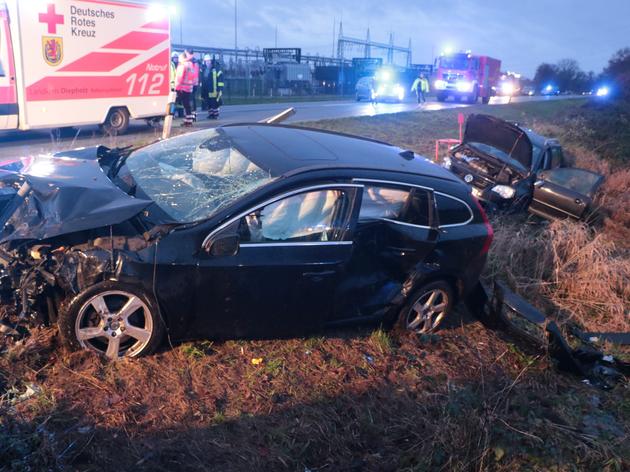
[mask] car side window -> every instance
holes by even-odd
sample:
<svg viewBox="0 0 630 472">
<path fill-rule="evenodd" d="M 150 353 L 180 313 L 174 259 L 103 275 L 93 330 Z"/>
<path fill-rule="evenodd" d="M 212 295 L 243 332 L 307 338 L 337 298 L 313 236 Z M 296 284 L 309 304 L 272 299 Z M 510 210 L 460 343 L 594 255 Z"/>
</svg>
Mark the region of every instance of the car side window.
<svg viewBox="0 0 630 472">
<path fill-rule="evenodd" d="M 239 220 L 237 230 L 241 243 L 315 242 L 338 241 L 341 237 L 343 232 L 340 226 L 342 216 L 348 206 L 348 198 L 346 192 L 339 190 L 320 190 L 296 194 L 269 204 L 250 213 Z"/>
<path fill-rule="evenodd" d="M 436 202 L 438 213 L 439 222 L 440 226 L 446 226 L 466 224 L 471 220 L 473 216 L 469 206 L 460 200 L 444 194 L 435 193 Z"/>
<path fill-rule="evenodd" d="M 384 219 L 422 226 L 429 226 L 429 214 L 430 209 L 429 204 L 429 192 L 421 189 L 408 189 L 374 185 L 365 185 L 363 192 L 362 201 L 359 216 L 359 223 L 364 223 Z"/>
</svg>

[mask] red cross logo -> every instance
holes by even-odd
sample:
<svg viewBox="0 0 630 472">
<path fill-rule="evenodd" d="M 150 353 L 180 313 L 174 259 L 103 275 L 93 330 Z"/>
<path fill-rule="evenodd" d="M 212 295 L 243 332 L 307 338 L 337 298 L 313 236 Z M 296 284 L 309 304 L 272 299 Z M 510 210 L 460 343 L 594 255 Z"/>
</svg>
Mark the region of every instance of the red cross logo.
<svg viewBox="0 0 630 472">
<path fill-rule="evenodd" d="M 64 25 L 64 16 L 55 13 L 55 4 L 47 4 L 47 13 L 39 13 L 39 23 L 47 23 L 48 29 L 48 34 L 57 34 L 57 25 L 59 24 Z"/>
</svg>

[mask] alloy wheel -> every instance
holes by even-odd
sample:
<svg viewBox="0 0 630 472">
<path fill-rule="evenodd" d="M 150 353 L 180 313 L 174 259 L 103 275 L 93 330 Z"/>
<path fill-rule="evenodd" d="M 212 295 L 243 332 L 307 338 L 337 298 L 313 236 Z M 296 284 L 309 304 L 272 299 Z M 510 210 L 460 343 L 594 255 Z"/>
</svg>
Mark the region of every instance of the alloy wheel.
<svg viewBox="0 0 630 472">
<path fill-rule="evenodd" d="M 434 331 L 442 321 L 445 316 L 449 301 L 448 299 L 449 295 L 442 289 L 436 288 L 423 293 L 412 306 L 408 313 L 405 325 L 407 329 L 415 331 L 419 333 L 428 333 Z"/>
<path fill-rule="evenodd" d="M 154 329 L 153 318 L 146 303 L 136 295 L 123 291 L 106 291 L 93 296 L 82 305 L 75 322 L 75 335 L 81 347 L 101 353 L 112 359 L 116 359 L 120 357 L 133 357 L 142 351 L 150 341 Z"/>
</svg>

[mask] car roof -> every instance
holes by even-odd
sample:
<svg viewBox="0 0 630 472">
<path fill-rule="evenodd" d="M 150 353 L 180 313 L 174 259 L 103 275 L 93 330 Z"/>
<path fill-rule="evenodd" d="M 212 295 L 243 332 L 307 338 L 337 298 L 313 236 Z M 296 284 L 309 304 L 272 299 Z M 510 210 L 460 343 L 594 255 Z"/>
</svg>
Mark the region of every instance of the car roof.
<svg viewBox="0 0 630 472">
<path fill-rule="evenodd" d="M 413 160 L 402 156 L 402 149 L 387 143 L 376 140 L 327 131 L 295 126 L 262 124 L 258 123 L 224 125 L 220 128 L 230 137 L 237 148 L 258 166 L 269 171 L 274 176 L 280 176 L 287 173 L 314 167 L 329 167 L 333 168 L 344 167 L 402 172 L 424 175 L 451 181 L 460 181 L 452 173 L 423 157 L 415 154 Z"/>
<path fill-rule="evenodd" d="M 541 135 L 528 128 L 525 128 L 516 124 L 521 129 L 526 133 L 532 143 L 538 147 L 543 148 L 547 145 L 560 145 L 559 140 L 552 138 L 548 138 Z"/>
</svg>

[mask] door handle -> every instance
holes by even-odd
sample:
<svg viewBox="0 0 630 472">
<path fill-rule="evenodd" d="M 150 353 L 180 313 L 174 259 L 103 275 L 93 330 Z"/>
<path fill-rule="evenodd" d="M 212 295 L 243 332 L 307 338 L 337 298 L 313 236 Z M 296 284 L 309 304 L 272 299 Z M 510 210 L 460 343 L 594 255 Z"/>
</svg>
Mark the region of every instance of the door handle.
<svg viewBox="0 0 630 472">
<path fill-rule="evenodd" d="M 406 254 L 413 253 L 417 252 L 415 248 L 410 248 L 400 247 L 388 246 L 387 248 L 390 252 L 394 252 L 398 254 L 396 255 L 401 255 Z"/>
</svg>

